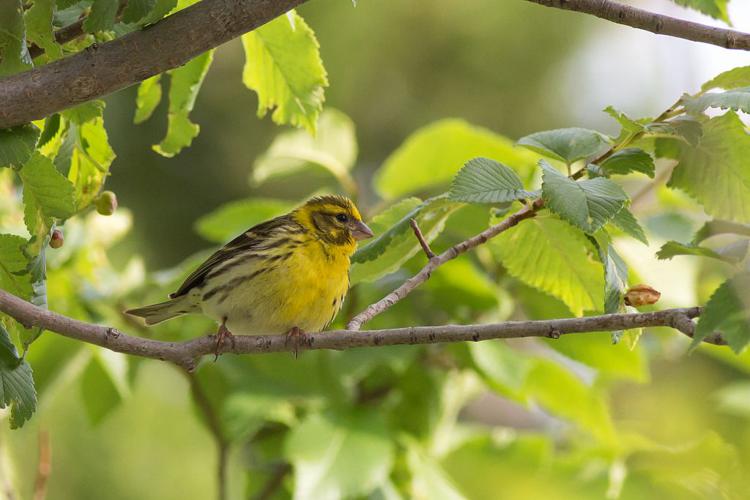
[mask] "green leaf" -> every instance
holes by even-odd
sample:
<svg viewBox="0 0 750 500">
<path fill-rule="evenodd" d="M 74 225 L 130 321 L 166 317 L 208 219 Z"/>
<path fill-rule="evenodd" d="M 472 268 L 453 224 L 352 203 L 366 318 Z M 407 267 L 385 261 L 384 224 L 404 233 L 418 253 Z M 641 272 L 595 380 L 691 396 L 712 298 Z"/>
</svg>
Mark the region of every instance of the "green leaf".
<svg viewBox="0 0 750 500">
<path fill-rule="evenodd" d="M 608 139 L 601 133 L 591 130 L 580 128 L 565 128 L 534 133 L 519 139 L 518 144 L 548 157 L 570 164 L 580 160 L 595 157 L 605 152 L 610 146 Z"/>
<path fill-rule="evenodd" d="M 644 131 L 644 125 L 628 117 L 628 116 L 612 107 L 613 106 L 609 106 L 603 110 L 616 120 L 621 125 L 621 131 L 619 135 L 615 140 L 616 144 L 620 144 L 640 133 Z"/>
<path fill-rule="evenodd" d="M 168 127 L 166 136 L 159 144 L 152 147 L 154 151 L 166 157 L 172 157 L 179 153 L 183 148 L 189 146 L 194 138 L 199 134 L 200 127 L 189 120 L 189 114 L 192 110 L 204 78 L 213 60 L 213 50 L 209 50 L 193 59 L 184 65 L 168 72 L 171 76 L 169 94 Z"/>
<path fill-rule="evenodd" d="M 287 131 L 277 135 L 268 150 L 256 160 L 251 175 L 251 181 L 257 185 L 273 177 L 288 175 L 315 166 L 325 169 L 333 175 L 348 193 L 353 194 L 357 192 L 357 187 L 350 173 L 355 163 L 358 151 L 354 125 L 350 118 L 340 111 L 328 108 L 320 116 L 315 137 L 302 130 Z"/>
<path fill-rule="evenodd" d="M 728 0 L 672 0 L 677 4 L 691 8 L 709 16 L 723 21 L 728 24 L 730 24 L 727 8 Z"/>
<path fill-rule="evenodd" d="M 738 353 L 750 342 L 750 272 L 742 272 L 727 280 L 716 290 L 707 303 L 698 321 L 692 346 L 697 346 L 705 337 L 716 331 L 721 332 L 731 348 Z"/>
<path fill-rule="evenodd" d="M 25 239 L 19 236 L 6 234 L 0 234 L 0 288 L 26 300 L 31 295 L 31 288 L 27 273 L 28 259 L 24 254 L 23 249 L 27 242 Z"/>
<path fill-rule="evenodd" d="M 469 343 L 468 347 L 473 361 L 479 372 L 491 387 L 502 394 L 518 399 L 523 399 L 522 390 L 526 382 L 526 378 L 533 367 L 532 359 L 508 346 L 504 341 L 494 341 Z"/>
<path fill-rule="evenodd" d="M 596 178 L 579 181 L 575 181 L 562 174 L 544 160 L 540 160 L 540 165 L 543 170 L 542 196 L 547 207 L 567 221 L 589 233 L 595 232 L 622 210 L 628 199 L 624 191 L 611 180 L 604 178 Z"/>
<path fill-rule="evenodd" d="M 64 118 L 77 125 L 81 125 L 85 123 L 96 119 L 103 116 L 103 112 L 105 107 L 105 102 L 102 100 L 91 100 L 67 109 L 62 112 Z"/>
<path fill-rule="evenodd" d="M 674 241 L 667 241 L 657 253 L 657 258 L 662 260 L 671 259 L 675 256 L 682 255 L 689 255 L 707 257 L 731 263 L 736 263 L 742 260 L 744 256 L 736 257 L 731 254 L 725 255 L 706 247 L 690 244 L 685 244 Z"/>
<path fill-rule="evenodd" d="M 710 108 L 731 109 L 737 111 L 750 112 L 750 87 L 742 87 L 720 92 L 708 93 L 697 96 L 686 96 L 682 98 L 682 102 L 688 113 L 695 114 L 699 114 Z"/>
<path fill-rule="evenodd" d="M 23 182 L 23 195 L 25 207 L 25 221 L 30 234 L 36 235 L 40 220 L 47 221 L 42 225 L 48 228 L 51 224 L 48 220 L 54 217 L 63 220 L 72 216 L 76 212 L 75 201 L 75 186 L 57 170 L 50 159 L 37 152 L 18 172 Z"/>
<path fill-rule="evenodd" d="M 138 88 L 136 100 L 136 109 L 133 122 L 139 124 L 149 119 L 160 102 L 162 97 L 161 74 L 158 74 L 141 82 Z"/>
<path fill-rule="evenodd" d="M 649 244 L 645 232 L 635 217 L 627 207 L 623 207 L 612 219 L 610 223 L 628 235 L 647 245 Z"/>
<path fill-rule="evenodd" d="M 127 4 L 123 12 L 122 21 L 125 23 L 137 23 L 156 7 L 157 0 L 128 0 Z"/>
<path fill-rule="evenodd" d="M 713 220 L 705 223 L 695 234 L 692 241 L 692 244 L 696 245 L 708 238 L 721 234 L 733 234 L 750 237 L 750 225 L 740 224 L 722 220 Z"/>
<path fill-rule="evenodd" d="M 264 221 L 283 214 L 292 209 L 293 205 L 288 202 L 273 199 L 250 198 L 246 199 L 230 202 L 202 217 L 196 223 L 196 230 L 203 237 L 210 241 L 217 243 L 225 243 L 251 227 Z"/>
<path fill-rule="evenodd" d="M 119 6 L 119 0 L 93 0 L 91 11 L 84 21 L 83 26 L 86 33 L 93 33 L 111 30 L 114 25 L 115 19 Z"/>
<path fill-rule="evenodd" d="M 410 440 L 407 449 L 407 461 L 411 478 L 410 489 L 414 498 L 436 500 L 467 500 L 449 476 L 434 459 L 429 456 L 417 443 Z"/>
<path fill-rule="evenodd" d="M 29 273 L 32 291 L 29 300 L 32 304 L 45 309 L 48 309 L 46 262 L 46 253 L 48 246 L 54 227 L 49 228 L 45 228 L 46 234 L 39 231 L 26 248 L 26 254 L 34 250 L 37 254 L 31 257 L 27 268 Z M 34 328 L 21 330 L 20 336 L 25 351 L 41 334 L 44 328 L 38 327 L 32 327 Z"/>
<path fill-rule="evenodd" d="M 68 179 L 74 184 L 76 192 L 76 209 L 79 211 L 87 207 L 97 196 L 108 175 L 110 165 L 115 158 L 115 154 L 109 144 L 107 134 L 104 125 L 103 118 L 100 116 L 89 120 L 78 126 L 72 126 L 69 135 L 73 137 L 74 145 L 70 158 L 70 166 L 68 172 Z"/>
<path fill-rule="evenodd" d="M 514 170 L 507 166 L 487 158 L 475 158 L 468 161 L 455 177 L 448 195 L 451 200 L 472 203 L 502 203 L 529 197 L 533 194 L 523 189 L 523 184 Z"/>
<path fill-rule="evenodd" d="M 657 149 L 658 149 L 658 139 L 673 139 L 682 143 L 694 146 L 699 143 L 703 133 L 703 127 L 701 122 L 689 116 L 679 116 L 667 122 L 657 122 L 646 125 L 647 135 L 657 138 Z"/>
<path fill-rule="evenodd" d="M 38 148 L 42 148 L 58 135 L 62 121 L 60 113 L 54 113 L 45 120 L 44 130 L 39 138 L 37 145 Z"/>
<path fill-rule="evenodd" d="M 258 116 L 262 117 L 272 109 L 272 120 L 278 124 L 289 124 L 299 127 L 304 127 L 313 134 L 316 129 L 316 123 L 324 101 L 324 88 L 328 86 L 327 76 L 319 52 L 319 46 L 313 31 L 298 13 L 292 11 L 293 26 L 286 17 L 282 16 L 241 37 L 246 57 L 242 78 L 244 84 L 258 94 Z"/>
<path fill-rule="evenodd" d="M 534 218 L 524 221 L 490 241 L 490 247 L 508 271 L 510 275 L 531 286 L 535 287 L 562 300 L 575 315 L 579 316 L 585 311 L 600 310 L 603 299 L 604 280 L 602 266 L 591 257 L 595 252 L 593 245 L 582 233 L 564 221 L 548 215 L 540 215 Z"/>
<path fill-rule="evenodd" d="M 630 346 L 625 342 L 621 342 L 615 345 L 605 332 L 582 335 L 564 335 L 557 339 L 548 341 L 547 345 L 551 348 L 578 362 L 582 363 L 595 369 L 606 378 L 628 379 L 638 382 L 646 382 L 648 378 L 648 358 L 643 349 L 636 346 Z"/>
<path fill-rule="evenodd" d="M 81 394 L 86 412 L 89 419 L 94 425 L 98 424 L 119 405 L 129 392 L 126 379 L 127 361 L 123 356 L 116 353 L 111 353 L 96 349 L 93 353 L 81 376 Z"/>
<path fill-rule="evenodd" d="M 62 48 L 56 41 L 54 36 L 52 23 L 53 19 L 55 4 L 55 0 L 35 0 L 31 8 L 27 10 L 24 16 L 27 32 L 27 37 L 29 41 L 44 49 L 46 56 L 51 60 L 62 57 L 63 53 Z"/>
<path fill-rule="evenodd" d="M 479 156 L 486 157 L 510 166 L 524 179 L 535 170 L 535 155 L 515 147 L 509 139 L 483 128 L 473 126 L 464 121 L 455 119 L 448 119 L 435 122 L 414 132 L 384 163 L 377 173 L 375 179 L 375 186 L 379 194 L 386 199 L 392 200 L 411 193 L 422 192 L 447 185 L 463 165 L 471 159 Z"/>
<path fill-rule="evenodd" d="M 0 129 L 0 167 L 12 165 L 19 166 L 28 161 L 34 151 L 35 145 L 40 134 L 39 128 L 32 124 L 27 124 L 6 129 Z"/>
<path fill-rule="evenodd" d="M 156 0 L 153 8 L 144 19 L 143 17 L 138 24 L 143 26 L 155 23 L 171 12 L 177 5 L 177 0 Z"/>
<path fill-rule="evenodd" d="M 295 489 L 294 498 L 298 500 L 330 498 L 346 498 L 366 496 L 387 478 L 393 464 L 394 445 L 386 430 L 381 412 L 362 411 L 345 415 L 311 413 L 303 422 L 291 430 L 285 443 L 285 454 L 294 467 Z"/>
<path fill-rule="evenodd" d="M 602 246 L 599 249 L 600 259 L 604 266 L 605 286 L 605 293 L 604 310 L 605 314 L 622 312 L 624 307 L 623 298 L 628 286 L 628 267 L 610 243 L 606 247 Z"/>
<path fill-rule="evenodd" d="M 32 68 L 32 62 L 26 45 L 26 31 L 24 23 L 23 6 L 21 0 L 3 0 L 0 4 L 0 47 L 0 77 L 20 72 Z"/>
<path fill-rule="evenodd" d="M 462 204 L 451 201 L 444 197 L 435 197 L 420 203 L 420 199 L 412 198 L 406 199 L 373 218 L 371 227 L 377 236 L 366 245 L 358 249 L 352 258 L 352 265 L 350 276 L 353 284 L 361 281 L 370 282 L 397 270 L 408 260 L 422 249 L 413 233 L 410 224 L 411 218 L 416 220 L 426 240 L 430 242 L 443 230 L 446 220 Z"/>
<path fill-rule="evenodd" d="M 30 366 L 26 361 L 19 358 L 7 331 L 0 323 L 0 408 L 11 407 L 10 425 L 11 429 L 20 428 L 29 419 L 36 409 L 37 402 L 32 370 Z"/>
<path fill-rule="evenodd" d="M 702 89 L 704 92 L 709 90 L 719 88 L 728 90 L 740 87 L 745 87 L 750 86 L 750 66 L 742 66 L 723 72 L 707 82 L 703 84 Z"/>
<path fill-rule="evenodd" d="M 734 112 L 729 112 L 724 115 L 713 118 L 704 126 L 704 134 L 699 145 L 694 148 L 684 148 L 679 163 L 672 173 L 668 186 L 680 188 L 698 200 L 710 215 L 719 218 L 743 222 L 750 222 L 750 164 L 747 160 L 750 155 L 750 138 L 745 131 L 744 124 Z"/>
<path fill-rule="evenodd" d="M 601 163 L 600 166 L 607 174 L 613 174 L 626 175 L 632 172 L 639 172 L 643 173 L 649 177 L 653 178 L 655 169 L 653 158 L 646 152 L 639 148 L 627 148 L 618 151 Z"/>
</svg>

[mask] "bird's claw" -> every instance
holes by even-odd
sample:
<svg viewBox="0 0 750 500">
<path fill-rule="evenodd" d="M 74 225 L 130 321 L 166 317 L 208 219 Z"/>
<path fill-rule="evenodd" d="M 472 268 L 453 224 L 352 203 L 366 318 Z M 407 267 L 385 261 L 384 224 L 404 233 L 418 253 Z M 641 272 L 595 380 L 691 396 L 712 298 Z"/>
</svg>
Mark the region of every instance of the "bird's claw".
<svg viewBox="0 0 750 500">
<path fill-rule="evenodd" d="M 306 335 L 299 327 L 295 326 L 290 329 L 286 334 L 285 347 L 289 347 L 291 342 L 293 346 L 293 350 L 292 352 L 295 359 L 298 357 L 299 349 L 300 345 L 306 343 L 307 339 Z"/>
<path fill-rule="evenodd" d="M 225 341 L 228 337 L 234 349 L 235 345 L 235 339 L 233 334 L 226 328 L 225 323 L 222 323 L 216 335 L 216 343 L 214 353 L 215 354 L 214 361 L 217 361 L 220 354 Z"/>
</svg>

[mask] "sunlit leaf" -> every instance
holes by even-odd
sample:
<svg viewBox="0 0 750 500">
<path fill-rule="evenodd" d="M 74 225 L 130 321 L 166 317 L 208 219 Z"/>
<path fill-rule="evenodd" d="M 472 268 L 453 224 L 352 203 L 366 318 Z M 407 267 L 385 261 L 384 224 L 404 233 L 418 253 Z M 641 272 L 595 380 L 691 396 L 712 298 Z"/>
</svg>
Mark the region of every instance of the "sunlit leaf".
<svg viewBox="0 0 750 500">
<path fill-rule="evenodd" d="M 750 112 L 750 87 L 741 87 L 721 92 L 716 92 L 708 93 L 693 97 L 689 96 L 683 97 L 682 102 L 688 112 L 695 114 L 699 114 L 710 108 L 731 109 L 737 111 Z"/>
<path fill-rule="evenodd" d="M 727 90 L 742 87 L 746 87 L 750 86 L 750 66 L 742 66 L 723 72 L 702 85 L 702 91 L 706 91 L 717 88 L 721 88 Z"/>
<path fill-rule="evenodd" d="M 70 158 L 70 165 L 67 178 L 75 185 L 76 191 L 77 209 L 80 210 L 88 206 L 98 194 L 108 174 L 110 166 L 115 157 L 115 153 L 110 146 L 102 117 L 96 117 L 72 129 L 68 134 L 73 137 L 74 145 Z"/>
<path fill-rule="evenodd" d="M 0 234 L 0 288 L 25 299 L 31 294 L 31 288 L 27 273 L 28 260 L 22 249 L 26 245 L 27 241 L 23 238 L 19 236 L 6 234 Z"/>
<path fill-rule="evenodd" d="M 39 128 L 32 124 L 27 124 L 21 126 L 5 129 L 0 129 L 0 167 L 13 165 L 19 166 L 25 163 L 31 156 L 40 133 Z"/>
<path fill-rule="evenodd" d="M 704 207 L 707 213 L 719 218 L 743 222 L 750 222 L 750 164 L 747 160 L 750 155 L 750 137 L 745 131 L 745 126 L 734 112 L 729 112 L 724 115 L 711 119 L 704 127 L 704 134 L 698 146 L 694 148 L 685 148 L 668 184 L 672 187 L 678 187 L 697 199 Z"/>
<path fill-rule="evenodd" d="M 0 323 L 0 408 L 11 407 L 10 426 L 13 429 L 21 427 L 29 419 L 36 409 L 37 402 L 31 366 L 24 360 L 20 359 L 5 328 Z"/>
<path fill-rule="evenodd" d="M 691 8 L 716 19 L 722 20 L 726 23 L 730 23 L 727 10 L 728 0 L 672 0 L 677 4 Z"/>
<path fill-rule="evenodd" d="M 26 43 L 26 32 L 23 13 L 23 4 L 21 0 L 3 0 L 0 4 L 0 47 L 0 77 L 20 72 L 32 67 L 32 62 Z"/>
<path fill-rule="evenodd" d="M 648 245 L 648 240 L 644 231 L 637 219 L 627 207 L 623 207 L 610 221 L 610 223 L 628 235 L 645 244 Z"/>
<path fill-rule="evenodd" d="M 242 78 L 244 84 L 258 94 L 258 116 L 263 117 L 268 111 L 272 111 L 272 120 L 278 124 L 289 124 L 305 128 L 311 132 L 315 132 L 317 119 L 324 103 L 324 88 L 328 86 L 327 76 L 319 52 L 319 46 L 314 33 L 300 15 L 294 12 L 294 28 L 286 17 L 282 16 L 241 37 L 246 57 Z"/>
<path fill-rule="evenodd" d="M 138 124 L 148 120 L 160 102 L 162 97 L 161 74 L 158 74 L 141 82 L 138 88 L 136 100 L 136 109 L 133 121 Z"/>
<path fill-rule="evenodd" d="M 707 336 L 716 331 L 721 332 L 731 348 L 738 353 L 750 342 L 750 272 L 741 272 L 723 283 L 713 294 L 706 305 L 699 319 L 694 338 L 693 346 L 698 345 Z"/>
<path fill-rule="evenodd" d="M 50 218 L 66 219 L 74 214 L 76 210 L 75 201 L 75 189 L 72 183 L 57 170 L 51 160 L 39 153 L 35 153 L 29 161 L 20 169 L 19 174 L 23 182 L 23 196 L 25 207 L 25 221 L 30 234 L 35 236 L 40 221 L 44 222 L 41 226 L 50 227 Z"/>
<path fill-rule="evenodd" d="M 613 174 L 626 175 L 632 172 L 641 172 L 652 178 L 654 177 L 654 172 L 655 168 L 653 159 L 648 153 L 638 148 L 627 148 L 618 151 L 601 163 L 600 166 L 602 170 L 609 174 Z"/>
<path fill-rule="evenodd" d="M 512 141 L 489 130 L 471 125 L 464 121 L 455 119 L 446 119 L 428 125 L 414 132 L 395 152 L 390 155 L 376 174 L 375 187 L 383 197 L 391 200 L 409 194 L 423 192 L 447 185 L 465 163 L 475 157 L 486 157 L 512 167 L 524 180 L 535 168 L 536 156 L 513 145 Z"/>
<path fill-rule="evenodd" d="M 466 163 L 454 179 L 449 194 L 450 200 L 474 203 L 498 203 L 512 201 L 529 197 L 533 194 L 524 190 L 522 182 L 516 173 L 507 166 L 487 158 L 474 158 Z"/>
<path fill-rule="evenodd" d="M 565 128 L 534 133 L 519 139 L 518 144 L 551 158 L 570 164 L 576 161 L 595 157 L 604 152 L 611 146 L 605 136 L 598 132 L 591 130 L 579 128 Z"/>
<path fill-rule="evenodd" d="M 702 246 L 691 244 L 685 244 L 674 241 L 669 241 L 664 244 L 656 254 L 659 259 L 671 259 L 676 256 L 681 255 L 687 255 L 707 257 L 729 262 L 736 263 L 743 258 L 733 258 L 730 253 L 730 256 L 723 255 L 712 249 Z"/>
<path fill-rule="evenodd" d="M 696 245 L 707 239 L 716 235 L 725 234 L 732 234 L 750 237 L 750 225 L 742 224 L 721 220 L 712 220 L 707 222 L 697 231 L 693 237 L 692 243 Z"/>
<path fill-rule="evenodd" d="M 120 4 L 119 0 L 93 0 L 91 11 L 84 21 L 83 26 L 84 30 L 88 33 L 95 33 L 101 31 L 107 31 L 112 29 L 114 24 L 116 15 Z"/>
<path fill-rule="evenodd" d="M 46 55 L 50 60 L 59 58 L 63 55 L 62 48 L 57 43 L 54 36 L 52 24 L 55 4 L 55 0 L 35 0 L 31 8 L 26 11 L 24 16 L 26 25 L 27 35 L 27 39 L 43 49 Z"/>
</svg>

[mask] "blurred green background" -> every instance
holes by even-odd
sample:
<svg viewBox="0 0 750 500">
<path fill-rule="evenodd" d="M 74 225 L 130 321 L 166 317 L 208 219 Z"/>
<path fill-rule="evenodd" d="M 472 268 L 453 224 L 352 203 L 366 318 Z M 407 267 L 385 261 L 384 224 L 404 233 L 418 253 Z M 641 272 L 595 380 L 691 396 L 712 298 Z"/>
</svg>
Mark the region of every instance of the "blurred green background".
<svg viewBox="0 0 750 500">
<path fill-rule="evenodd" d="M 316 32 L 330 82 L 325 103 L 348 114 L 355 124 L 360 152 L 355 175 L 365 187 L 373 173 L 413 130 L 444 117 L 458 117 L 514 139 L 535 131 L 570 126 L 590 127 L 614 134 L 616 124 L 600 111 L 610 104 L 634 116 L 653 116 L 718 72 L 747 62 L 747 56 L 647 34 L 583 16 L 535 6 L 523 1 L 419 2 L 360 0 L 355 8 L 346 0 L 313 0 L 299 11 Z M 91 355 L 88 348 L 79 351 L 73 342 L 47 334 L 39 341 L 71 354 L 65 369 L 48 382 L 37 415 L 19 432 L 0 427 L 0 468 L 13 477 L 23 498 L 30 498 L 36 467 L 38 434 L 42 429 L 51 435 L 52 471 L 49 487 L 49 499 L 203 499 L 215 495 L 215 444 L 191 406 L 186 378 L 174 368 L 158 362 L 138 361 L 130 389 L 119 406 L 95 426 L 81 409 L 81 373 Z M 310 192 L 305 180 L 290 178 L 257 188 L 247 182 L 251 166 L 281 130 L 268 119 L 256 118 L 256 96 L 244 87 L 240 78 L 244 57 L 239 39 L 220 47 L 191 116 L 202 129 L 190 148 L 170 160 L 151 151 L 167 127 L 163 102 L 147 124 L 133 125 L 135 87 L 107 97 L 106 125 L 116 156 L 107 185 L 132 214 L 132 231 L 107 251 L 116 268 L 124 266 L 134 254 L 142 254 L 148 271 L 173 267 L 195 252 L 213 247 L 194 232 L 195 220 L 228 201 L 253 195 L 297 200 Z M 727 482 L 748 471 L 736 468 L 736 457 L 746 464 L 750 461 L 750 356 L 708 349 L 686 356 L 686 342 L 667 330 L 641 340 L 648 355 L 632 363 L 648 363 L 612 385 L 605 398 L 623 432 L 637 432 L 663 445 L 631 459 L 623 496 L 629 498 L 717 498 L 713 470 L 702 463 L 727 464 Z M 467 422 L 497 426 L 499 447 L 478 441 L 446 457 L 442 464 L 462 493 L 470 498 L 602 498 L 618 469 L 607 465 L 605 454 L 581 469 L 573 456 L 568 464 L 550 458 L 564 424 L 540 410 L 529 411 L 496 395 L 477 394 L 460 417 Z M 711 274 L 687 258 L 657 263 L 652 255 L 662 240 L 687 233 L 697 222 L 680 218 L 666 221 L 652 213 L 646 224 L 654 241 L 650 249 L 625 245 L 623 252 L 664 294 L 664 306 L 688 306 L 706 298 L 696 284 L 699 273 Z M 247 449 L 233 448 L 229 475 L 244 477 Z M 641 6 L 686 17 L 698 17 L 666 2 L 639 2 Z M 731 15 L 738 28 L 750 27 L 748 7 L 735 2 Z M 505 292 L 539 299 L 541 315 L 556 315 L 537 291 L 516 289 Z M 377 201 L 373 192 L 364 191 L 360 204 L 372 208 Z M 576 363 L 573 372 L 592 380 L 592 369 Z M 583 344 L 571 338 L 570 350 L 586 350 Z M 244 497 L 243 485 L 233 484 L 234 495 Z M 248 378 L 241 382 L 251 388 L 263 382 Z M 534 349 L 530 342 L 516 342 L 517 349 Z M 619 378 L 604 369 L 604 380 Z M 537 440 L 538 430 L 549 439 Z"/>
</svg>

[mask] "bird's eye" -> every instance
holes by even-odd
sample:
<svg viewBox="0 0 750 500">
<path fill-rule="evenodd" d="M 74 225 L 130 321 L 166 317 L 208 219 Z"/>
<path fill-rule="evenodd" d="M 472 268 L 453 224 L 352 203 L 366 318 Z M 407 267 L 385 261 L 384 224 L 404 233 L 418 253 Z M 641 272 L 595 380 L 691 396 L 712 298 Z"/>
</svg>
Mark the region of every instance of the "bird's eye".
<svg viewBox="0 0 750 500">
<path fill-rule="evenodd" d="M 348 221 L 348 218 L 346 214 L 341 213 L 336 215 L 336 220 L 342 223 L 344 223 Z"/>
</svg>

